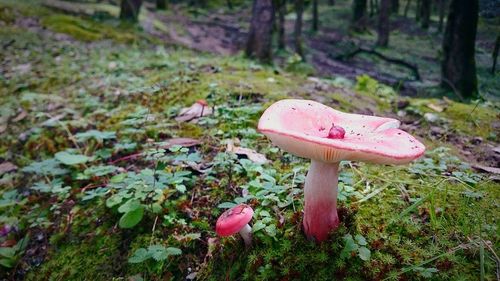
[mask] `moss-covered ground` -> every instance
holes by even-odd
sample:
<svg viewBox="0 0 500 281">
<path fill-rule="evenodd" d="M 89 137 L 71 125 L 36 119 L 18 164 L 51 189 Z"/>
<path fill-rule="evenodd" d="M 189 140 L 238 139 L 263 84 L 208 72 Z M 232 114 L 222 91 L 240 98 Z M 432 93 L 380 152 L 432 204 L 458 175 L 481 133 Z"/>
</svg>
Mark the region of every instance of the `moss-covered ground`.
<svg viewBox="0 0 500 281">
<path fill-rule="evenodd" d="M 367 76 L 359 76 L 355 82 L 339 77 L 316 79 L 253 62 L 238 56 L 217 56 L 164 45 L 138 28 L 120 25 L 113 21 L 67 15 L 43 7 L 37 2 L 31 3 L 0 1 L 0 41 L 2 45 L 0 72 L 0 225 L 5 235 L 0 236 L 0 279 L 13 280 L 438 280 L 498 280 L 498 235 L 499 197 L 498 175 L 483 173 L 471 167 L 478 165 L 494 167 L 498 158 L 498 104 L 482 101 L 463 103 L 445 98 L 400 97 L 395 90 Z M 327 241 L 319 245 L 307 240 L 302 232 L 303 184 L 309 162 L 275 148 L 256 128 L 258 119 L 268 104 L 285 97 L 313 99 L 344 111 L 397 117 L 403 121 L 402 128 L 417 136 L 429 148 L 423 158 L 406 166 L 384 166 L 351 162 L 342 163 L 339 188 L 341 226 Z M 215 221 L 225 208 L 241 201 L 251 205 L 256 212 L 252 221 L 254 236 L 253 247 L 246 249 L 239 237 L 219 238 L 214 231 Z M 215 112 L 191 123 L 174 121 L 179 111 L 199 99 L 205 99 Z M 228 140 L 266 156 L 269 161 L 259 164 L 226 150 Z"/>
</svg>

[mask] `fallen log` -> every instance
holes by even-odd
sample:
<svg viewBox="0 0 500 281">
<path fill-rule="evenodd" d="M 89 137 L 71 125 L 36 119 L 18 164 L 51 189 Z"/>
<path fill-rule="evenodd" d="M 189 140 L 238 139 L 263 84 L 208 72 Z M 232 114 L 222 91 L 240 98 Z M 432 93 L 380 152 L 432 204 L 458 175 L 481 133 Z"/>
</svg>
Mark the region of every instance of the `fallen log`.
<svg viewBox="0 0 500 281">
<path fill-rule="evenodd" d="M 371 49 L 358 48 L 353 51 L 346 54 L 344 54 L 340 55 L 333 58 L 338 60 L 343 61 L 350 59 L 359 54 L 363 53 L 367 54 L 374 55 L 379 58 L 390 63 L 400 65 L 407 68 L 411 70 L 415 79 L 415 80 L 420 81 L 421 77 L 419 73 L 418 67 L 412 64 L 400 59 L 392 58 L 386 56 L 381 53 Z"/>
</svg>

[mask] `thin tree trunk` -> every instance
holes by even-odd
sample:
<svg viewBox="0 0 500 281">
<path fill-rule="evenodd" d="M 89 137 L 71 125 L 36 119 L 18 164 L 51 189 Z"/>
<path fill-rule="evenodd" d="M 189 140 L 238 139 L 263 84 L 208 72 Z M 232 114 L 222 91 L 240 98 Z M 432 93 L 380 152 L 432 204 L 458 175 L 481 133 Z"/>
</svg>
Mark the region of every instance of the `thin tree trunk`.
<svg viewBox="0 0 500 281">
<path fill-rule="evenodd" d="M 280 3 L 278 10 L 279 25 L 278 26 L 278 48 L 281 49 L 285 49 L 286 45 L 285 38 L 285 26 L 286 6 L 286 0 L 281 0 Z"/>
<path fill-rule="evenodd" d="M 272 54 L 271 50 L 272 42 L 272 36 L 274 16 L 273 4 L 271 0 L 254 0 L 253 4 L 252 15 L 249 34 L 246 47 L 246 55 L 250 57 L 255 57 L 265 63 L 270 63 L 272 60 Z"/>
<path fill-rule="evenodd" d="M 313 8 L 313 20 L 312 29 L 313 31 L 317 31 L 319 26 L 318 9 L 318 0 L 312 0 Z"/>
<path fill-rule="evenodd" d="M 304 60 L 305 60 L 304 52 L 302 44 L 302 18 L 304 7 L 304 0 L 295 0 L 295 7 L 296 17 L 294 31 L 294 40 L 295 50 L 298 55 Z"/>
<path fill-rule="evenodd" d="M 431 0 L 422 0 L 421 9 L 421 15 L 422 19 L 421 26 L 423 29 L 428 29 L 430 24 L 431 8 Z"/>
<path fill-rule="evenodd" d="M 166 10 L 167 6 L 167 0 L 156 0 L 156 9 L 161 10 Z"/>
<path fill-rule="evenodd" d="M 420 21 L 421 11 L 421 4 L 422 0 L 417 0 L 416 2 L 415 19 L 418 23 Z"/>
<path fill-rule="evenodd" d="M 441 32 L 442 32 L 444 23 L 444 19 L 446 10 L 446 0 L 439 0 L 439 20 L 438 31 Z"/>
<path fill-rule="evenodd" d="M 398 14 L 399 10 L 399 0 L 392 0 L 390 4 L 391 4 L 391 12 L 395 14 Z"/>
<path fill-rule="evenodd" d="M 233 8 L 232 1 L 230 0 L 226 0 L 226 3 L 229 10 L 232 10 Z"/>
<path fill-rule="evenodd" d="M 140 12 L 140 8 L 142 4 L 142 0 L 122 0 L 121 2 L 120 15 L 120 19 L 135 22 L 137 22 L 139 13 Z"/>
<path fill-rule="evenodd" d="M 370 12 L 369 14 L 370 18 L 374 16 L 375 12 L 375 5 L 374 1 L 376 0 L 370 0 Z"/>
<path fill-rule="evenodd" d="M 409 9 L 411 5 L 411 0 L 407 0 L 404 11 L 404 17 L 407 18 L 407 16 Z"/>
<path fill-rule="evenodd" d="M 498 35 L 496 39 L 496 41 L 492 55 L 492 59 L 493 61 L 492 65 L 491 72 L 493 75 L 495 74 L 497 61 L 499 51 L 500 47 L 500 35 Z"/>
<path fill-rule="evenodd" d="M 441 82 L 443 86 L 453 89 L 459 95 L 463 97 L 473 97 L 477 96 L 477 82 L 475 58 L 475 42 L 477 30 L 479 3 L 478 5 L 478 0 L 452 0 L 449 10 L 443 42 L 443 59 L 441 67 Z"/>
<path fill-rule="evenodd" d="M 380 5 L 379 18 L 378 27 L 378 31 L 377 46 L 386 47 L 388 46 L 389 39 L 390 25 L 390 10 L 391 0 L 381 0 Z"/>
<path fill-rule="evenodd" d="M 354 0 L 353 3 L 353 9 L 352 28 L 355 30 L 360 31 L 365 30 L 366 26 L 366 16 L 367 0 Z"/>
<path fill-rule="evenodd" d="M 335 0 L 329 0 L 328 2 L 330 6 L 334 6 L 335 4 Z"/>
</svg>

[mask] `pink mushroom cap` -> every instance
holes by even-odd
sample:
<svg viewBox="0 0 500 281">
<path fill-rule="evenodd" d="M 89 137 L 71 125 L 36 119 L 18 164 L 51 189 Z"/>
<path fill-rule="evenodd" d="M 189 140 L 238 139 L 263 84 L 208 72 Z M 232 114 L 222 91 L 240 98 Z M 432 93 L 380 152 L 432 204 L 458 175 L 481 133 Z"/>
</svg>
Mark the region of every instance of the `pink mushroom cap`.
<svg viewBox="0 0 500 281">
<path fill-rule="evenodd" d="M 253 216 L 254 212 L 252 208 L 247 205 L 243 204 L 238 205 L 225 211 L 218 219 L 216 225 L 216 233 L 221 236 L 229 236 L 234 234 L 240 231 L 243 227 L 249 223 Z"/>
<path fill-rule="evenodd" d="M 286 151 L 301 157 L 307 158 L 329 163 L 339 162 L 343 160 L 358 161 L 383 164 L 405 164 L 423 155 L 425 151 L 425 146 L 411 135 L 399 129 L 400 122 L 396 119 L 340 112 L 315 101 L 292 99 L 286 99 L 277 102 L 270 106 L 263 114 L 259 121 L 258 130 L 271 139 L 274 144 Z M 345 129 L 345 137 L 334 139 L 328 137 L 332 124 Z"/>
</svg>

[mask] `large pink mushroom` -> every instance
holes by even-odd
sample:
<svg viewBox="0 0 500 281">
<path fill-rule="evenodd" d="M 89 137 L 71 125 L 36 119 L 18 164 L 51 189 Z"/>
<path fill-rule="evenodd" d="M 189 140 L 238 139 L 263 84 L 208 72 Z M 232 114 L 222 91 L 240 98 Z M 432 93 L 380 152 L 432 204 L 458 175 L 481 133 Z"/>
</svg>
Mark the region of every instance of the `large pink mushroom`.
<svg viewBox="0 0 500 281">
<path fill-rule="evenodd" d="M 308 238 L 320 242 L 328 238 L 328 234 L 337 228 L 339 224 L 336 204 L 339 166 L 341 160 L 358 161 L 382 164 L 405 164 L 423 155 L 426 147 L 412 136 L 399 129 L 400 122 L 394 119 L 340 112 L 317 102 L 307 100 L 287 99 L 276 102 L 265 111 L 260 119 L 258 126 L 259 131 L 266 135 L 275 145 L 288 152 L 301 157 L 311 159 L 311 164 L 307 174 L 304 188 L 305 206 L 303 222 L 304 230 Z"/>
</svg>

